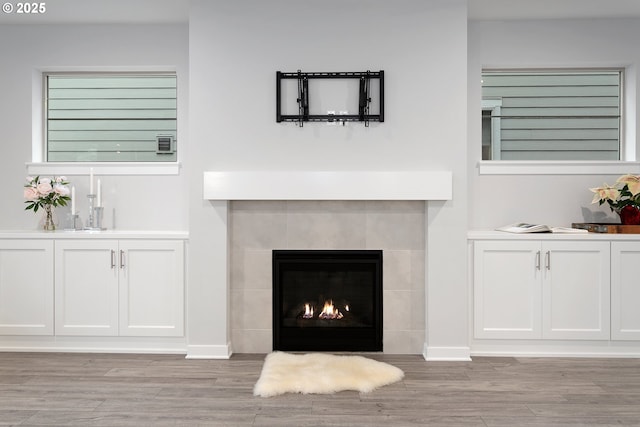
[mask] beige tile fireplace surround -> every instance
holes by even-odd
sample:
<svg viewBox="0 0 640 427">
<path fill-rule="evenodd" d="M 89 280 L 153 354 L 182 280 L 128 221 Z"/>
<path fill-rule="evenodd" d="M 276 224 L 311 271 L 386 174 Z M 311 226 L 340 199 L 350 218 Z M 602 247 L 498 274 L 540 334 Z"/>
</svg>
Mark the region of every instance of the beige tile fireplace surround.
<svg viewBox="0 0 640 427">
<path fill-rule="evenodd" d="M 229 313 L 227 319 L 232 351 L 240 353 L 265 353 L 272 350 L 272 249 L 378 249 L 383 251 L 383 353 L 419 354 L 424 351 L 426 318 L 427 214 L 428 200 L 452 200 L 452 174 L 448 171 L 211 171 L 204 173 L 203 196 L 205 200 L 229 202 L 224 209 L 227 215 L 226 236 Z"/>
<path fill-rule="evenodd" d="M 383 353 L 420 354 L 423 350 L 425 329 L 425 203 L 418 201 L 237 201 L 231 203 L 229 213 L 231 319 L 230 324 L 234 351 L 241 353 L 264 353 L 272 351 L 272 296 L 271 249 L 383 249 Z"/>
</svg>

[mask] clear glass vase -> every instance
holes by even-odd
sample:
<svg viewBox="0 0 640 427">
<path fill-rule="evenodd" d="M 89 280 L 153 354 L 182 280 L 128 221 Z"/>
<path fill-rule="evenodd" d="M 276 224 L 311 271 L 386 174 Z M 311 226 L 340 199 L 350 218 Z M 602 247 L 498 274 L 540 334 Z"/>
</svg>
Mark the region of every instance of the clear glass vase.
<svg viewBox="0 0 640 427">
<path fill-rule="evenodd" d="M 43 208 L 42 229 L 46 231 L 52 231 L 56 230 L 56 220 L 53 207 L 52 205 L 44 205 Z"/>
</svg>

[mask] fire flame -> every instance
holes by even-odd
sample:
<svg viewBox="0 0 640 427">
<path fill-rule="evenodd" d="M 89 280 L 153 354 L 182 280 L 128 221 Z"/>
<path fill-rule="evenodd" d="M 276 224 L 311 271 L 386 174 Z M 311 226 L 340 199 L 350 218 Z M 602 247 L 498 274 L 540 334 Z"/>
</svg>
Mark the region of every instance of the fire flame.
<svg viewBox="0 0 640 427">
<path fill-rule="evenodd" d="M 311 304 L 306 303 L 305 306 L 305 313 L 303 314 L 303 318 L 312 318 L 314 313 L 313 309 L 314 308 L 309 305 Z"/>
<path fill-rule="evenodd" d="M 325 302 L 322 312 L 317 316 L 321 319 L 339 319 L 343 318 L 343 314 L 333 305 L 333 301 L 330 300 Z"/>
</svg>

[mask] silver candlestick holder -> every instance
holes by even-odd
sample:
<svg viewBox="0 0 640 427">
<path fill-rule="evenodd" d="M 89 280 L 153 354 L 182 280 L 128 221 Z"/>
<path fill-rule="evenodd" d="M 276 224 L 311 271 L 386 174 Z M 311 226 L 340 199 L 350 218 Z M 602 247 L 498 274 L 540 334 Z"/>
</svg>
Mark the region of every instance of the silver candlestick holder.
<svg viewBox="0 0 640 427">
<path fill-rule="evenodd" d="M 84 230 L 96 231 L 105 230 L 102 225 L 104 208 L 100 206 L 95 206 L 96 200 L 96 194 L 88 194 L 87 196 L 89 204 L 89 212 L 87 220 L 87 225 Z"/>
<path fill-rule="evenodd" d="M 73 212 L 69 214 L 68 213 L 67 218 L 65 230 L 70 231 L 74 231 L 81 230 L 83 229 L 82 224 L 80 218 L 78 214 Z"/>
</svg>

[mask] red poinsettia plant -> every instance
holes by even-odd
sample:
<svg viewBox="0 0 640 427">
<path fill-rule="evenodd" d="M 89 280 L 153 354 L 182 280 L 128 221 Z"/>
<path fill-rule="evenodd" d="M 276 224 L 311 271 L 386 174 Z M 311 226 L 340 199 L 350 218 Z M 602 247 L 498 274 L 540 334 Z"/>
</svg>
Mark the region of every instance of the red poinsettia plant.
<svg viewBox="0 0 640 427">
<path fill-rule="evenodd" d="M 619 214 L 623 224 L 640 224 L 640 175 L 626 174 L 617 179 L 616 183 L 611 186 L 605 183 L 603 186 L 589 189 L 595 193 L 592 203 L 602 205 L 607 202 L 611 210 Z"/>
</svg>

